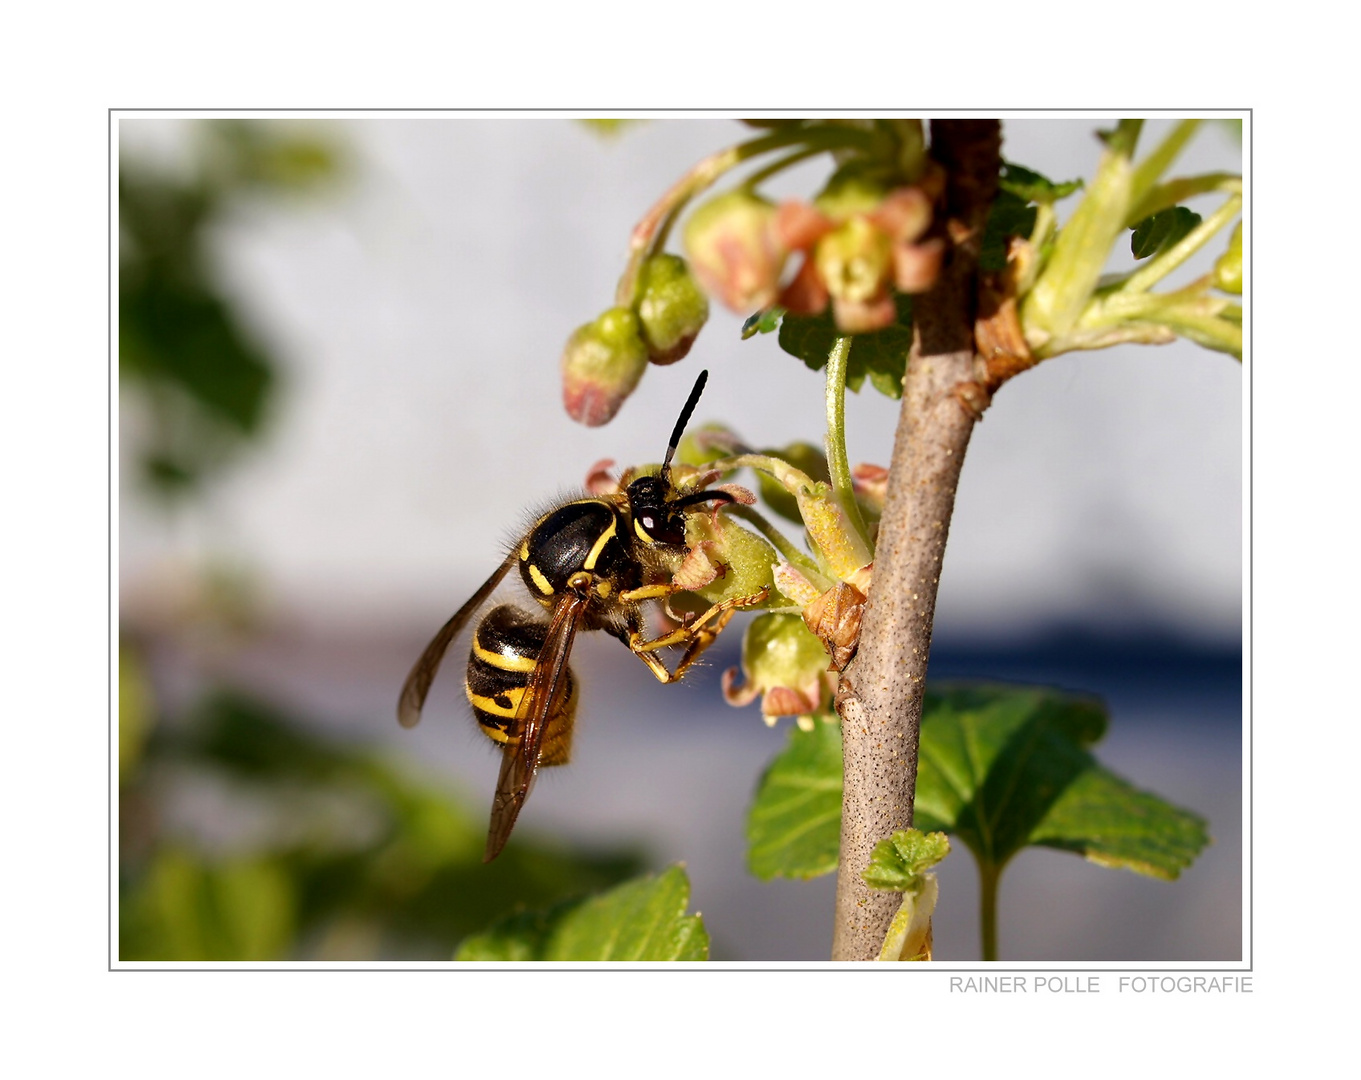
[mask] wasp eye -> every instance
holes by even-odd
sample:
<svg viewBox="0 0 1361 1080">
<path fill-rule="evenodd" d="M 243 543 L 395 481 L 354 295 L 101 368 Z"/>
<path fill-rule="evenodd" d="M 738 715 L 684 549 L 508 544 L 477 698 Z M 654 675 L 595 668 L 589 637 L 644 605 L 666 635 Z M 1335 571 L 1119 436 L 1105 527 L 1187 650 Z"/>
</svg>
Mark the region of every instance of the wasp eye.
<svg viewBox="0 0 1361 1080">
<path fill-rule="evenodd" d="M 644 529 L 650 532 L 656 530 L 656 525 L 655 520 L 651 514 L 643 514 L 640 519 L 642 525 Z"/>
</svg>

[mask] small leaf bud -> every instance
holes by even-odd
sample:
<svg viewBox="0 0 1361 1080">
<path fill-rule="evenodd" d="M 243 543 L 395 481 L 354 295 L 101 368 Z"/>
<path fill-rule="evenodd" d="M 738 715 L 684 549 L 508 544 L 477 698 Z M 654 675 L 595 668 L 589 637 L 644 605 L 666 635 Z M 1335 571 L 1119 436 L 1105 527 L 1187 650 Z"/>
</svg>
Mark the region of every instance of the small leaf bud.
<svg viewBox="0 0 1361 1080">
<path fill-rule="evenodd" d="M 652 363 L 663 365 L 673 363 L 687 354 L 709 315 L 708 299 L 682 258 L 667 253 L 650 257 L 642 267 L 639 280 L 640 298 L 637 307 L 643 337 Z"/>
<path fill-rule="evenodd" d="M 648 362 L 648 351 L 642 339 L 638 317 L 628 308 L 611 308 L 595 320 L 580 327 L 570 336 L 562 356 L 563 398 L 568 414 L 574 419 L 589 426 L 599 426 L 611 420 L 624 401 L 637 385 Z"/>
<path fill-rule="evenodd" d="M 1236 295 L 1242 295 L 1242 224 L 1240 220 L 1232 235 L 1228 248 L 1215 263 L 1213 271 L 1213 285 L 1225 292 Z"/>
</svg>

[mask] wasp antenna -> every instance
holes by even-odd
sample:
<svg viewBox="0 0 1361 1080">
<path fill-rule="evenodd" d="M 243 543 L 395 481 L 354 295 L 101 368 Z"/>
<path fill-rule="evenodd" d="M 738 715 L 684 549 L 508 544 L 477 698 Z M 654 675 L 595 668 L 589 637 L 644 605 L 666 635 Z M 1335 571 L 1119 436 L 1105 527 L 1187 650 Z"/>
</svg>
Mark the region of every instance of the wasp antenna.
<svg viewBox="0 0 1361 1080">
<path fill-rule="evenodd" d="M 706 384 L 708 375 L 707 370 L 702 370 L 699 375 L 671 435 L 661 471 L 663 479 L 668 478 L 671 461 Z"/>
</svg>

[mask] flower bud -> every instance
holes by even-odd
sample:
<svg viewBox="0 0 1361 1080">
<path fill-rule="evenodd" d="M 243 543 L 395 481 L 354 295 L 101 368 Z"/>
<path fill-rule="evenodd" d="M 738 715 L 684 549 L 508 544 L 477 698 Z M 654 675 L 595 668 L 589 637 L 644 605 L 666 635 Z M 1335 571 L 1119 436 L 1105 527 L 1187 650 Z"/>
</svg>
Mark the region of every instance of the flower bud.
<svg viewBox="0 0 1361 1080">
<path fill-rule="evenodd" d="M 835 677 L 828 670 L 828 657 L 821 642 L 810 633 L 799 615 L 768 613 L 753 619 L 744 637 L 742 651 L 742 672 L 746 681 L 739 686 L 739 672 L 732 668 L 723 675 L 723 693 L 729 704 L 742 707 L 762 695 L 762 711 L 770 724 L 777 716 L 814 714 L 829 709 Z"/>
<path fill-rule="evenodd" d="M 920 294 L 928 291 L 934 286 L 939 274 L 945 251 L 944 241 L 937 237 L 920 243 L 905 242 L 894 245 L 892 257 L 894 282 L 897 289 L 906 294 Z"/>
<path fill-rule="evenodd" d="M 1213 284 L 1222 291 L 1236 295 L 1242 295 L 1242 225 L 1241 220 L 1232 234 L 1228 248 L 1215 263 L 1213 271 Z"/>
<path fill-rule="evenodd" d="M 819 241 L 814 251 L 816 270 L 832 299 L 834 318 L 839 329 L 847 333 L 863 333 L 881 329 L 895 321 L 896 311 L 888 287 L 893 265 L 892 243 L 887 235 L 863 216 L 853 216 Z"/>
<path fill-rule="evenodd" d="M 902 187 L 889 193 L 871 215 L 875 223 L 886 232 L 895 243 L 912 243 L 922 238 L 931 224 L 933 214 L 931 200 L 920 187 Z"/>
<path fill-rule="evenodd" d="M 663 365 L 677 361 L 687 354 L 696 336 L 708 318 L 709 308 L 708 300 L 683 259 L 675 255 L 659 254 L 648 259 L 641 269 L 639 280 L 640 298 L 637 307 L 643 337 L 652 363 Z"/>
<path fill-rule="evenodd" d="M 815 261 L 819 274 L 832 298 L 866 304 L 885 293 L 892 262 L 892 246 L 888 236 L 862 216 L 854 216 L 818 242 L 815 251 Z"/>
<path fill-rule="evenodd" d="M 882 184 L 859 173 L 842 173 L 832 179 L 824 190 L 813 199 L 813 206 L 833 221 L 845 221 L 854 216 L 867 215 L 875 211 L 885 199 L 885 190 Z"/>
<path fill-rule="evenodd" d="M 636 387 L 648 362 L 648 350 L 642 339 L 638 317 L 628 308 L 611 308 L 595 320 L 580 327 L 571 335 L 562 355 L 563 398 L 568 414 L 574 419 L 589 426 L 598 426 L 611 420 L 625 399 Z"/>
<path fill-rule="evenodd" d="M 688 515 L 686 526 L 687 557 L 678 575 L 678 583 L 690 588 L 709 605 L 738 597 L 750 596 L 773 586 L 773 569 L 781 560 L 774 548 L 763 538 L 736 524 L 721 512 Z"/>
<path fill-rule="evenodd" d="M 745 313 L 765 307 L 774 301 L 779 290 L 781 272 L 787 252 L 777 239 L 775 227 L 776 207 L 765 200 L 740 189 L 722 194 L 698 207 L 687 221 L 684 231 L 684 244 L 694 272 L 706 289 L 734 311 Z"/>
</svg>

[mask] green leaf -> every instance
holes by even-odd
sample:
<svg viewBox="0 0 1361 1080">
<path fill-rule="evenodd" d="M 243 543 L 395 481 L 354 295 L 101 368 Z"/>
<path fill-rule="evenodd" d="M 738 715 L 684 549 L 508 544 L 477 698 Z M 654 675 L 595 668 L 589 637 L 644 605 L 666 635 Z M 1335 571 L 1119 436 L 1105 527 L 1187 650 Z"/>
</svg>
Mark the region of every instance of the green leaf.
<svg viewBox="0 0 1361 1080">
<path fill-rule="evenodd" d="M 871 333 L 855 335 L 848 366 L 847 386 L 858 393 L 866 377 L 879 393 L 896 399 L 901 397 L 903 379 L 912 338 L 911 297 L 896 293 L 897 321 L 888 327 Z M 800 359 L 813 371 L 822 370 L 837 338 L 844 335 L 837 329 L 830 308 L 815 316 L 798 316 L 786 314 L 780 324 L 779 343 L 783 350 Z"/>
<path fill-rule="evenodd" d="M 659 875 L 632 880 L 593 898 L 563 903 L 543 913 L 515 914 L 499 922 L 485 933 L 466 939 L 454 958 L 463 961 L 521 960 L 552 961 L 695 961 L 708 959 L 709 939 L 700 917 L 685 914 L 689 901 L 689 881 L 683 869 L 675 865 Z"/>
<path fill-rule="evenodd" d="M 872 853 L 869 867 L 862 872 L 862 877 L 871 888 L 903 892 L 914 891 L 920 886 L 922 874 L 941 861 L 949 854 L 950 846 L 946 834 L 939 832 L 925 833 L 917 829 L 897 831 L 890 837 L 877 843 Z"/>
<path fill-rule="evenodd" d="M 786 746 L 763 775 L 747 819 L 748 866 L 751 873 L 764 881 L 779 877 L 807 879 L 835 871 L 838 861 L 842 787 L 842 758 L 840 725 L 818 720 L 810 732 L 792 726 Z"/>
<path fill-rule="evenodd" d="M 1193 230 L 1202 220 L 1201 215 L 1183 206 L 1174 206 L 1151 215 L 1132 226 L 1131 249 L 1135 259 L 1145 259 L 1173 246 Z"/>
<path fill-rule="evenodd" d="M 1191 863 L 1209 841 L 1204 820 L 1134 786 L 1102 767 L 1088 751 L 1106 732 L 1105 708 L 1093 699 L 1041 688 L 962 684 L 944 690 L 928 689 L 923 715 L 914 823 L 919 830 L 946 832 L 963 841 L 980 861 L 999 869 L 1024 846 L 1037 845 L 1078 853 L 1095 863 L 1171 880 Z M 842 785 L 840 731 L 835 723 L 820 723 L 810 732 L 792 729 L 787 746 L 764 774 L 748 819 L 749 867 L 754 876 L 808 878 L 833 871 L 837 866 Z"/>
<path fill-rule="evenodd" d="M 947 831 L 963 841 L 983 864 L 999 868 L 1026 845 L 1033 844 L 1075 852 L 1097 863 L 1170 879 L 1191 863 L 1208 841 L 1203 819 L 1131 786 L 1100 766 L 1087 750 L 1106 733 L 1106 711 L 1098 701 L 1047 689 L 998 686 L 957 686 L 941 692 L 928 690 L 922 729 L 915 818 L 917 828 Z"/>
<path fill-rule="evenodd" d="M 1034 228 L 1037 212 L 1036 207 L 1017 194 L 1004 189 L 999 192 L 989 210 L 980 249 L 979 266 L 984 271 L 1000 271 L 1005 268 L 1008 241 L 1011 236 L 1029 237 Z"/>
<path fill-rule="evenodd" d="M 159 851 L 138 888 L 121 899 L 120 958 L 126 960 L 169 961 L 253 961 L 285 959 L 293 939 L 297 903 L 296 890 L 281 861 L 267 857 L 233 859 L 212 866 L 185 849 L 174 847 Z"/>
<path fill-rule="evenodd" d="M 785 309 L 778 306 L 772 306 L 756 312 L 746 319 L 741 329 L 741 340 L 746 340 L 757 334 L 766 334 L 776 330 L 785 314 Z"/>
<path fill-rule="evenodd" d="M 1004 162 L 999 179 L 1000 190 L 1016 196 L 1026 203 L 1052 204 L 1082 189 L 1085 182 L 1081 179 L 1058 183 L 1050 180 L 1039 173 L 1011 162 Z"/>
</svg>

